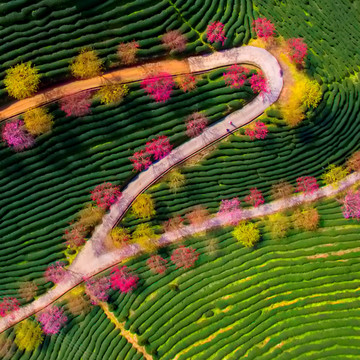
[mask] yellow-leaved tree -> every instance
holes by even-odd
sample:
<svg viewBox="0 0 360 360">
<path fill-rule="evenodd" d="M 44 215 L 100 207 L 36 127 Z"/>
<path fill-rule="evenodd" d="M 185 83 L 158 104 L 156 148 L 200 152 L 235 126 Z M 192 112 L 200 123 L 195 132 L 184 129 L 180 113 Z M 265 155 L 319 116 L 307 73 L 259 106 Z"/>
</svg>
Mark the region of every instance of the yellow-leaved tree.
<svg viewBox="0 0 360 360">
<path fill-rule="evenodd" d="M 341 166 L 336 166 L 335 164 L 331 164 L 326 168 L 326 172 L 321 176 L 323 180 L 326 185 L 330 185 L 337 186 L 339 181 L 343 179 L 349 174 L 349 170 Z"/>
<path fill-rule="evenodd" d="M 113 245 L 118 248 L 122 247 L 124 245 L 130 241 L 131 239 L 130 233 L 128 229 L 121 227 L 116 227 L 112 229 L 109 235 L 111 240 L 112 245 Z"/>
<path fill-rule="evenodd" d="M 158 235 L 156 235 L 155 231 L 151 228 L 149 224 L 143 223 L 138 225 L 132 235 L 133 241 L 135 243 L 139 244 L 141 248 L 145 251 L 150 253 L 156 251 L 158 244 Z"/>
<path fill-rule="evenodd" d="M 100 75 L 102 71 L 102 63 L 94 50 L 83 48 L 78 56 L 74 59 L 70 65 L 70 70 L 74 77 L 84 79 L 94 77 Z"/>
<path fill-rule="evenodd" d="M 6 75 L 4 81 L 5 86 L 7 91 L 8 91 L 9 95 L 17 99 L 23 99 L 27 97 L 32 96 L 38 89 L 40 81 L 40 76 L 37 68 L 33 67 L 31 62 L 18 64 L 6 70 Z"/>
<path fill-rule="evenodd" d="M 290 226 L 290 222 L 288 217 L 286 215 L 279 213 L 274 213 L 276 214 L 269 215 L 266 224 L 270 232 L 272 238 L 274 239 L 281 238 L 285 237 L 288 230 Z"/>
<path fill-rule="evenodd" d="M 140 194 L 136 199 L 132 205 L 132 211 L 135 216 L 142 219 L 148 219 L 156 213 L 154 207 L 154 201 L 151 195 L 147 194 Z"/>
<path fill-rule="evenodd" d="M 39 324 L 31 320 L 27 319 L 21 322 L 20 324 L 16 325 L 15 330 L 15 343 L 20 350 L 33 351 L 42 343 L 43 339 L 43 333 L 41 329 Z"/>
<path fill-rule="evenodd" d="M 184 185 L 186 181 L 185 179 L 185 175 L 181 174 L 181 173 L 178 169 L 174 169 L 167 175 L 166 179 L 167 179 L 170 190 L 175 193 Z"/>
<path fill-rule="evenodd" d="M 52 127 L 53 123 L 53 116 L 47 112 L 46 108 L 34 108 L 25 112 L 23 117 L 25 126 L 28 132 L 32 135 L 36 136 L 50 131 Z"/>
<path fill-rule="evenodd" d="M 260 232 L 255 223 L 248 222 L 242 221 L 235 227 L 232 233 L 235 238 L 243 245 L 246 247 L 252 247 L 259 241 L 260 237 Z"/>
<path fill-rule="evenodd" d="M 125 84 L 118 83 L 114 83 L 112 84 L 108 84 L 104 86 L 103 86 L 98 90 L 97 95 L 103 104 L 118 103 L 128 94 L 129 90 L 128 86 Z"/>
</svg>

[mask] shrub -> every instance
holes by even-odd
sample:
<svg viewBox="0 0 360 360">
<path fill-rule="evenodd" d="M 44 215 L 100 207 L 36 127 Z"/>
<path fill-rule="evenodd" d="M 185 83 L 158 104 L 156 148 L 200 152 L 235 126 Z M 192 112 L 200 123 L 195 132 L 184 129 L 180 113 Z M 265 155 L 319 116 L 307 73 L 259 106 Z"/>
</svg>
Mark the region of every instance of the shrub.
<svg viewBox="0 0 360 360">
<path fill-rule="evenodd" d="M 19 290 L 19 294 L 21 298 L 27 301 L 28 301 L 32 300 L 35 296 L 38 289 L 37 285 L 32 281 L 28 281 L 21 283 Z"/>
<path fill-rule="evenodd" d="M 102 302 L 107 301 L 109 296 L 108 292 L 110 288 L 110 280 L 108 277 L 104 276 L 105 277 L 97 278 L 98 279 L 93 278 L 86 281 L 85 286 L 85 290 L 87 295 L 89 296 L 91 304 L 96 305 L 100 302 Z"/>
<path fill-rule="evenodd" d="M 248 247 L 252 247 L 259 241 L 260 237 L 260 232 L 256 224 L 252 223 L 242 222 L 240 222 L 234 229 L 232 233 L 233 235 L 243 246 Z"/>
<path fill-rule="evenodd" d="M 105 210 L 107 209 L 118 200 L 121 196 L 122 195 L 119 189 L 119 187 L 114 185 L 110 183 L 104 183 L 95 187 L 91 192 L 91 197 L 92 201 L 96 202 L 97 206 Z"/>
<path fill-rule="evenodd" d="M 84 296 L 80 295 L 74 295 L 67 298 L 67 307 L 70 312 L 75 316 L 83 315 L 88 313 L 91 309 L 91 306 L 89 301 L 84 298 Z"/>
<path fill-rule="evenodd" d="M 245 67 L 234 64 L 227 68 L 225 73 L 223 73 L 224 80 L 226 85 L 230 86 L 232 88 L 240 88 L 245 85 L 244 84 L 247 79 L 247 74 L 249 73 L 249 69 L 245 68 Z"/>
<path fill-rule="evenodd" d="M 13 343 L 11 339 L 6 337 L 5 333 L 4 333 L 0 335 L 0 358 L 6 360 L 12 359 L 14 354 L 15 350 L 13 346 Z"/>
<path fill-rule="evenodd" d="M 189 212 L 186 216 L 189 221 L 191 225 L 195 226 L 200 225 L 206 220 L 209 218 L 209 213 L 204 206 L 200 205 L 199 205 L 195 207 L 194 208 L 190 213 Z"/>
<path fill-rule="evenodd" d="M 165 273 L 166 269 L 167 260 L 166 260 L 159 255 L 152 255 L 147 261 L 147 265 L 151 271 L 155 274 L 161 274 Z"/>
<path fill-rule="evenodd" d="M 36 136 L 50 131 L 52 127 L 53 123 L 53 116 L 46 111 L 45 108 L 35 108 L 30 110 L 29 110 L 24 113 L 24 123 L 27 130 L 31 135 Z"/>
<path fill-rule="evenodd" d="M 117 103 L 121 102 L 124 97 L 128 94 L 129 90 L 128 86 L 125 84 L 118 83 L 114 83 L 112 84 L 108 84 L 104 86 L 103 86 L 98 90 L 96 94 L 99 98 L 101 103 L 106 104 Z"/>
<path fill-rule="evenodd" d="M 114 289 L 118 289 L 123 293 L 127 293 L 135 289 L 137 285 L 138 279 L 138 277 L 131 272 L 126 266 L 123 266 L 120 270 L 117 266 L 112 269 L 110 273 L 110 277 L 111 287 Z"/>
<path fill-rule="evenodd" d="M 262 191 L 257 190 L 257 188 L 251 188 L 250 190 L 250 194 L 244 198 L 244 200 L 246 203 L 255 207 L 257 207 L 265 202 L 265 201 L 261 192 Z"/>
<path fill-rule="evenodd" d="M 288 42 L 289 56 L 291 60 L 298 64 L 302 64 L 307 54 L 307 46 L 303 39 L 301 38 L 292 38 L 288 40 Z"/>
<path fill-rule="evenodd" d="M 29 319 L 26 319 L 21 322 L 15 326 L 15 338 L 14 342 L 20 350 L 31 351 L 35 350 L 43 341 L 43 333 L 41 329 L 39 324 Z"/>
<path fill-rule="evenodd" d="M 70 63 L 70 70 L 73 76 L 77 78 L 84 79 L 94 77 L 100 75 L 102 71 L 102 62 L 98 57 L 95 51 L 83 48 L 74 60 Z"/>
<path fill-rule="evenodd" d="M 119 58 L 122 63 L 127 65 L 132 64 L 136 62 L 136 54 L 138 47 L 139 49 L 139 45 L 136 41 L 132 41 L 132 42 L 125 43 L 121 43 L 118 47 L 117 54 Z"/>
<path fill-rule="evenodd" d="M 190 74 L 183 74 L 185 75 L 180 75 L 176 77 L 176 83 L 179 88 L 183 91 L 185 92 L 194 90 L 196 87 L 196 80 L 194 76 Z"/>
<path fill-rule="evenodd" d="M 173 251 L 171 255 L 171 260 L 176 266 L 176 268 L 181 268 L 185 269 L 190 268 L 194 266 L 197 259 L 198 259 L 199 255 L 196 251 L 196 250 L 190 247 L 180 246 L 180 247 L 174 250 Z"/>
<path fill-rule="evenodd" d="M 40 77 L 38 73 L 38 69 L 32 66 L 31 62 L 24 63 L 18 64 L 10 69 L 6 70 L 6 75 L 4 80 L 4 84 L 9 95 L 17 99 L 23 99 L 32 96 L 38 89 L 40 81 Z"/>
<path fill-rule="evenodd" d="M 347 161 L 346 163 L 348 171 L 360 171 L 360 151 L 356 151 L 358 152 L 353 153 Z"/>
<path fill-rule="evenodd" d="M 151 195 L 147 194 L 140 194 L 133 203 L 132 206 L 132 211 L 135 216 L 142 219 L 148 219 L 154 215 L 156 214 L 154 207 L 154 201 Z"/>
<path fill-rule="evenodd" d="M 105 213 L 104 209 L 100 208 L 101 207 L 96 207 L 91 204 L 87 204 L 83 209 L 79 211 L 78 215 L 79 219 L 78 220 L 78 224 L 80 224 L 87 228 L 92 228 L 99 224 L 102 220 L 103 217 Z"/>
<path fill-rule="evenodd" d="M 274 213 L 276 214 L 269 215 L 267 221 L 267 227 L 269 228 L 271 236 L 273 239 L 285 237 L 288 230 L 290 226 L 290 222 L 288 217 L 286 215 L 279 213 Z"/>
<path fill-rule="evenodd" d="M 270 20 L 264 17 L 261 17 L 254 20 L 253 21 L 252 25 L 255 32 L 258 38 L 262 38 L 266 41 L 273 37 L 274 35 L 275 30 L 275 26 L 272 24 Z"/>
<path fill-rule="evenodd" d="M 295 210 L 292 217 L 293 221 L 293 225 L 295 229 L 298 229 L 311 231 L 316 230 L 319 224 L 319 215 L 317 209 L 313 208 L 306 208 L 308 209 L 304 209 L 300 210 L 300 209 Z"/>
<path fill-rule="evenodd" d="M 331 164 L 326 168 L 326 172 L 321 176 L 323 180 L 326 185 L 332 185 L 337 186 L 339 181 L 343 180 L 347 175 L 348 175 L 349 171 L 341 166 L 336 166 L 335 164 Z"/>
<path fill-rule="evenodd" d="M 240 207 L 240 201 L 236 196 L 235 198 L 228 200 L 221 200 L 219 210 L 217 214 L 219 218 L 220 218 L 227 223 L 231 225 L 235 225 L 239 220 L 240 217 L 242 213 L 242 211 Z"/>
<path fill-rule="evenodd" d="M 184 226 L 183 224 L 184 220 L 180 215 L 177 215 L 164 222 L 163 226 L 164 232 L 170 232 L 177 231 L 181 230 Z"/>
<path fill-rule="evenodd" d="M 342 208 L 343 216 L 347 219 L 351 218 L 359 220 L 360 218 L 360 191 L 355 192 L 351 190 L 349 190 L 342 201 L 343 205 Z"/>
<path fill-rule="evenodd" d="M 74 116 L 79 117 L 83 116 L 91 112 L 90 105 L 91 107 L 91 92 L 87 90 L 88 91 L 83 91 L 79 93 L 72 94 L 64 97 L 60 100 L 60 109 L 66 113 L 66 117 Z"/>
<path fill-rule="evenodd" d="M 180 170 L 174 169 L 167 175 L 167 179 L 170 190 L 175 193 L 181 188 L 183 187 L 186 181 L 185 177 L 186 176 L 179 171 Z"/>
<path fill-rule="evenodd" d="M 16 151 L 21 151 L 28 148 L 32 147 L 34 144 L 34 138 L 25 130 L 24 121 L 17 119 L 10 121 L 5 124 L 2 129 L 2 138 L 5 143 Z"/>
<path fill-rule="evenodd" d="M 44 275 L 47 281 L 50 281 L 56 284 L 60 282 L 66 278 L 68 274 L 67 270 L 65 268 L 65 263 L 60 261 L 57 261 L 56 263 L 49 265 L 47 269 L 46 270 Z"/>
<path fill-rule="evenodd" d="M 167 101 L 170 97 L 173 88 L 175 84 L 170 74 L 166 72 L 161 72 L 154 74 L 150 74 L 141 82 L 141 86 L 148 94 L 151 97 L 157 102 L 163 102 Z"/>
<path fill-rule="evenodd" d="M 210 43 L 219 42 L 221 42 L 223 46 L 224 44 L 224 43 L 227 38 L 225 37 L 224 26 L 225 25 L 218 21 L 215 21 L 208 25 L 206 32 L 207 34 L 207 38 Z"/>
<path fill-rule="evenodd" d="M 132 235 L 133 241 L 135 243 L 139 244 L 142 250 L 149 253 L 153 252 L 157 249 L 158 243 L 157 241 L 158 237 L 150 226 L 149 224 L 143 224 L 145 223 L 137 225 Z"/>
<path fill-rule="evenodd" d="M 317 183 L 317 181 L 315 177 L 307 176 L 303 177 L 301 177 L 297 178 L 297 185 L 296 192 L 303 192 L 306 194 L 311 194 L 315 192 L 319 187 Z"/>
<path fill-rule="evenodd" d="M 199 135 L 203 132 L 206 127 L 208 123 L 208 119 L 205 115 L 205 114 L 199 112 L 195 112 L 187 117 L 185 121 L 186 123 L 186 135 L 189 137 L 195 137 Z"/>
<path fill-rule="evenodd" d="M 171 50 L 175 50 L 179 52 L 184 51 L 186 48 L 187 40 L 185 36 L 178 30 L 171 30 L 162 36 L 162 41 L 165 47 Z"/>
<path fill-rule="evenodd" d="M 67 321 L 67 317 L 62 309 L 56 306 L 52 306 L 42 311 L 38 316 L 38 320 L 41 324 L 42 329 L 45 334 L 50 335 L 57 334 L 66 322 Z"/>
<path fill-rule="evenodd" d="M 6 315 L 11 314 L 16 311 L 19 310 L 20 306 L 19 301 L 15 298 L 14 298 L 5 297 L 1 299 L 0 304 L 0 316 L 3 317 L 8 316 Z"/>
</svg>

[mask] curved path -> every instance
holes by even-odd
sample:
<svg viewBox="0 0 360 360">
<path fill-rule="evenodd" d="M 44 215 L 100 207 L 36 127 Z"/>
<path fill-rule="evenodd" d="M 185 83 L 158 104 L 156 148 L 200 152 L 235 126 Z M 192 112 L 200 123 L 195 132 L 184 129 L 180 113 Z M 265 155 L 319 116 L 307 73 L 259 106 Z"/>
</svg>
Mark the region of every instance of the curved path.
<svg viewBox="0 0 360 360">
<path fill-rule="evenodd" d="M 167 157 L 153 164 L 145 171 L 136 176 L 123 191 L 123 195 L 118 202 L 111 206 L 110 211 L 104 216 L 102 224 L 97 226 L 91 238 L 87 242 L 69 268 L 72 275 L 28 305 L 23 307 L 11 316 L 0 319 L 0 332 L 39 311 L 55 301 L 65 293 L 87 278 L 99 273 L 116 264 L 125 258 L 139 253 L 140 249 L 134 244 L 130 245 L 124 249 L 112 252 L 103 253 L 103 242 L 108 233 L 123 216 L 135 198 L 171 169 L 196 153 L 227 136 L 230 130 L 234 130 L 243 126 L 259 116 L 273 103 L 278 99 L 283 86 L 283 81 L 281 68 L 276 58 L 264 49 L 249 46 L 217 52 L 209 55 L 191 57 L 184 61 L 187 65 L 177 69 L 174 73 L 170 67 L 166 69 L 174 74 L 185 72 L 195 73 L 210 70 L 218 67 L 236 64 L 249 64 L 261 68 L 268 81 L 270 90 L 268 94 L 258 96 L 249 104 L 227 116 L 222 120 L 208 128 L 199 136 L 190 140 L 172 151 Z"/>
</svg>

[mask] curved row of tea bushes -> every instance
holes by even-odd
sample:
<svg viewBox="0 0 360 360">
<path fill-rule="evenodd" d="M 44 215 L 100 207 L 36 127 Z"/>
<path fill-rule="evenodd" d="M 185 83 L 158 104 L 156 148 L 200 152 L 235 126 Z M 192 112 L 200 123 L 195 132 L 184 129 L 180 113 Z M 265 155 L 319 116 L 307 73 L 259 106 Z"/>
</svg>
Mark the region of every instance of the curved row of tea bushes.
<svg viewBox="0 0 360 360">
<path fill-rule="evenodd" d="M 282 179 L 288 180 L 296 186 L 296 179 L 301 176 L 315 176 L 322 186 L 321 175 L 330 163 L 341 164 L 354 152 L 360 149 L 360 119 L 358 115 L 360 108 L 360 85 L 349 81 L 344 81 L 342 85 L 335 84 L 330 86 L 318 108 L 307 120 L 297 127 L 292 129 L 284 126 L 275 128 L 271 126 L 270 118 L 264 118 L 270 129 L 267 139 L 251 141 L 247 136 L 230 136 L 229 141 L 224 141 L 204 160 L 195 166 L 185 167 L 181 170 L 186 178 L 185 186 L 173 194 L 165 183 L 148 190 L 155 200 L 157 211 L 156 223 L 161 223 L 175 214 L 186 214 L 191 206 L 202 204 L 212 212 L 217 212 L 221 199 L 227 199 L 237 196 L 242 199 L 247 195 L 250 188 L 256 187 L 263 192 L 267 202 L 272 200 L 270 195 L 271 185 Z"/>
<path fill-rule="evenodd" d="M 108 5 L 96 3 L 87 10 L 79 9 L 79 1 L 73 2 L 66 1 L 61 3 L 50 0 L 43 0 L 33 4 L 28 4 L 14 11 L 14 7 L 3 7 L 3 17 L 0 16 L 0 24 L 4 24 L 0 31 L 0 46 L 3 50 L 0 56 L 0 96 L 5 94 L 3 80 L 6 69 L 20 62 L 32 61 L 40 71 L 43 83 L 53 82 L 62 77 L 69 76 L 68 65 L 82 47 L 91 47 L 96 50 L 107 68 L 113 63 L 118 63 L 116 53 L 119 43 L 135 40 L 139 42 L 140 47 L 138 53 L 139 60 L 145 60 L 153 56 L 164 56 L 169 52 L 162 46 L 161 37 L 168 30 L 180 29 L 188 39 L 188 43 L 184 56 L 205 51 L 210 52 L 210 47 L 202 43 L 196 31 L 204 32 L 211 21 L 218 20 L 225 22 L 228 30 L 226 47 L 239 46 L 248 41 L 251 36 L 248 17 L 252 17 L 250 0 L 233 0 L 225 6 L 224 1 L 212 2 L 208 1 L 207 6 L 201 6 L 202 22 L 194 21 L 197 17 L 195 13 L 181 10 L 184 7 L 199 3 L 193 0 L 178 9 L 166 0 L 155 2 L 151 0 L 135 1 L 128 1 L 117 4 L 113 1 L 108 0 Z M 44 9 L 39 14 L 38 9 Z M 179 11 L 186 21 L 179 15 Z"/>
<path fill-rule="evenodd" d="M 232 238 L 230 228 L 211 232 L 204 237 L 188 239 L 184 243 L 193 247 L 201 254 L 194 268 L 186 271 L 176 270 L 172 264 L 164 275 L 152 275 L 146 266 L 146 257 L 134 259 L 128 263 L 140 277 L 139 287 L 134 293 L 116 298 L 116 315 L 121 321 L 126 320 L 126 327 L 139 335 L 140 341 L 156 359 L 237 359 L 244 358 L 265 360 L 270 359 L 306 358 L 319 347 L 326 354 L 334 354 L 340 358 L 360 350 L 360 342 L 354 338 L 354 329 L 360 322 L 358 279 L 360 249 L 358 245 L 359 224 L 355 221 L 347 221 L 342 216 L 339 204 L 335 201 L 327 200 L 318 205 L 321 221 L 319 230 L 314 232 L 289 231 L 288 237 L 283 239 L 272 239 L 260 222 L 262 239 L 255 249 L 245 249 Z M 214 256 L 207 251 L 208 239 L 218 239 L 218 250 Z M 172 282 L 178 284 L 178 290 L 171 289 Z M 344 348 L 343 344 L 352 344 L 350 349 Z M 165 255 L 170 264 L 169 255 Z"/>
<path fill-rule="evenodd" d="M 0 192 L 5 195 L 0 198 L 0 234 L 2 241 L 0 252 L 0 296 L 16 296 L 19 282 L 40 277 L 49 263 L 63 259 L 64 246 L 62 236 L 65 229 L 85 203 L 90 201 L 90 190 L 104 181 L 109 181 L 122 187 L 134 177 L 129 157 L 157 135 L 167 135 L 174 146 L 186 141 L 184 119 L 193 112 L 206 110 L 211 122 L 219 120 L 223 115 L 227 102 L 242 99 L 251 99 L 252 93 L 248 87 L 236 91 L 225 86 L 222 79 L 210 73 L 211 81 L 205 75 L 204 79 L 199 81 L 197 89 L 189 94 L 176 89 L 172 98 L 165 104 L 157 104 L 144 93 L 137 85 L 133 85 L 130 95 L 118 106 L 103 106 L 95 103 L 92 109 L 92 114 L 81 118 L 65 118 L 55 104 L 51 109 L 56 121 L 52 133 L 39 138 L 34 148 L 17 154 L 2 146 L 0 153 L 0 166 L 2 170 L 2 176 L 0 180 Z"/>
<path fill-rule="evenodd" d="M 309 61 L 307 61 L 307 66 L 311 74 L 322 78 L 325 82 L 330 83 L 334 81 L 340 81 L 344 78 L 359 72 L 360 56 L 357 50 L 360 46 L 359 3 L 346 0 L 335 0 L 330 3 L 325 1 L 320 3 L 311 1 L 299 2 L 295 0 L 290 0 L 285 3 L 268 0 L 255 0 L 254 3 L 260 16 L 265 16 L 272 20 L 278 32 L 286 38 L 295 37 L 303 37 L 311 50 L 309 53 Z"/>
</svg>

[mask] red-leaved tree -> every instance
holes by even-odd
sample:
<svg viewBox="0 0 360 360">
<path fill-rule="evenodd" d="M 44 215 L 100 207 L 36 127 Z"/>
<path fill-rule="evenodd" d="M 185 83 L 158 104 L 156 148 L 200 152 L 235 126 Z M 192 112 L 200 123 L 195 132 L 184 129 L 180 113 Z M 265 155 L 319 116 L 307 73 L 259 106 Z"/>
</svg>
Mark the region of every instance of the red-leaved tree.
<svg viewBox="0 0 360 360">
<path fill-rule="evenodd" d="M 50 335 L 57 334 L 65 323 L 66 323 L 67 319 L 67 317 L 64 313 L 63 309 L 60 308 L 56 306 L 53 306 L 48 308 L 41 312 L 42 313 L 38 316 L 38 320 L 41 324 L 42 329 L 45 334 Z"/>
<path fill-rule="evenodd" d="M 268 131 L 267 127 L 264 123 L 260 122 L 256 122 L 253 128 L 249 128 L 245 130 L 245 135 L 249 136 L 251 140 L 258 139 L 265 139 L 268 133 Z"/>
<path fill-rule="evenodd" d="M 79 247 L 85 243 L 88 230 L 87 229 L 84 225 L 79 223 L 74 223 L 76 224 L 72 224 L 70 228 L 65 229 L 65 231 L 63 237 L 65 240 L 68 247 L 72 249 Z"/>
<path fill-rule="evenodd" d="M 260 38 L 264 39 L 266 41 L 274 36 L 275 28 L 275 27 L 271 22 L 270 20 L 264 17 L 259 17 L 261 18 L 254 19 L 252 24 L 253 28 L 256 33 L 257 37 Z"/>
<path fill-rule="evenodd" d="M 166 47 L 171 50 L 175 50 L 180 52 L 185 50 L 186 49 L 187 39 L 179 30 L 171 30 L 162 36 L 162 41 L 165 47 Z"/>
<path fill-rule="evenodd" d="M 252 89 L 254 93 L 259 93 L 263 95 L 265 94 L 263 93 L 268 93 L 270 90 L 268 86 L 268 83 L 262 72 L 260 71 L 259 73 L 255 74 L 252 75 L 249 81 L 250 81 L 251 89 Z"/>
<path fill-rule="evenodd" d="M 296 192 L 303 192 L 306 194 L 311 194 L 316 191 L 319 187 L 319 186 L 315 177 L 307 176 L 303 177 L 301 177 L 297 178 L 297 185 Z"/>
<path fill-rule="evenodd" d="M 265 202 L 265 201 L 261 192 L 256 188 L 251 188 L 250 190 L 250 194 L 244 198 L 244 201 L 250 205 L 257 207 Z"/>
<path fill-rule="evenodd" d="M 91 197 L 92 201 L 96 202 L 97 206 L 103 209 L 107 209 L 120 198 L 122 194 L 121 193 L 119 187 L 112 184 L 108 182 L 109 183 L 104 183 L 97 186 L 91 192 Z"/>
<path fill-rule="evenodd" d="M 153 139 L 150 141 L 146 143 L 146 147 L 145 149 L 147 153 L 152 155 L 156 161 L 157 160 L 162 159 L 170 153 L 172 149 L 172 145 L 169 142 L 169 140 L 167 136 L 157 136 L 159 137 Z"/>
<path fill-rule="evenodd" d="M 79 117 L 91 113 L 90 105 L 91 107 L 91 92 L 87 90 L 79 93 L 72 94 L 62 98 L 60 101 L 60 109 L 66 113 L 66 117 L 73 116 Z"/>
<path fill-rule="evenodd" d="M 23 120 L 16 119 L 11 121 L 10 121 L 5 124 L 2 129 L 2 138 L 5 143 L 15 151 L 21 151 L 28 148 L 32 147 L 34 144 L 34 138 L 26 131 Z"/>
<path fill-rule="evenodd" d="M 218 21 L 215 21 L 208 25 L 206 32 L 207 34 L 207 38 L 210 43 L 219 42 L 221 42 L 223 46 L 224 44 L 224 43 L 227 38 L 225 37 L 224 26 L 225 25 Z"/>
<path fill-rule="evenodd" d="M 295 62 L 295 63 L 302 64 L 307 54 L 308 48 L 307 50 L 307 45 L 302 38 L 292 38 L 288 40 L 289 55 L 291 60 Z"/>
<path fill-rule="evenodd" d="M 110 283 L 110 279 L 106 276 L 96 279 L 92 278 L 86 281 L 85 286 L 85 291 L 88 296 L 89 296 L 90 300 L 93 305 L 97 305 L 99 302 L 103 302 L 108 300 L 109 295 L 108 294 L 111 285 Z"/>
<path fill-rule="evenodd" d="M 186 121 L 186 132 L 187 136 L 191 137 L 195 137 L 199 135 L 203 132 L 207 125 L 208 124 L 208 120 L 204 113 L 196 112 L 186 118 L 185 123 Z"/>
<path fill-rule="evenodd" d="M 176 268 L 181 268 L 181 267 L 185 269 L 193 267 L 195 263 L 199 256 L 195 249 L 181 245 L 181 246 L 173 251 L 171 256 L 171 260 L 176 266 Z"/>
<path fill-rule="evenodd" d="M 44 275 L 46 280 L 52 282 L 56 284 L 60 282 L 65 279 L 68 275 L 68 273 L 66 269 L 65 268 L 65 263 L 60 261 L 57 261 L 57 262 L 48 266 L 46 270 Z"/>
<path fill-rule="evenodd" d="M 163 274 L 166 270 L 166 268 L 167 260 L 163 258 L 159 255 L 153 255 L 147 260 L 147 264 L 151 271 L 156 274 Z"/>
<path fill-rule="evenodd" d="M 149 95 L 151 97 L 157 102 L 164 102 L 169 99 L 175 84 L 173 78 L 169 73 L 165 72 L 160 72 L 155 74 L 150 74 L 141 82 L 141 86 Z"/>
<path fill-rule="evenodd" d="M 225 73 L 223 73 L 224 80 L 226 84 L 232 88 L 241 88 L 244 84 L 247 78 L 247 74 L 249 73 L 249 70 L 245 67 L 234 64 L 227 68 Z"/>
<path fill-rule="evenodd" d="M 227 223 L 233 225 L 237 224 L 239 221 L 242 211 L 240 207 L 240 201 L 236 196 L 235 198 L 227 200 L 221 200 L 219 210 L 217 215 L 221 219 Z"/>
<path fill-rule="evenodd" d="M 1 301 L 0 299 L 0 316 L 3 317 L 14 312 L 15 311 L 19 310 L 20 306 L 20 305 L 19 301 L 15 298 L 4 297 Z"/>
<path fill-rule="evenodd" d="M 112 269 L 110 273 L 110 277 L 111 287 L 114 289 L 118 289 L 123 293 L 127 293 L 131 291 L 136 288 L 138 280 L 138 277 L 131 272 L 126 266 L 123 266 L 120 270 L 117 266 Z"/>
<path fill-rule="evenodd" d="M 140 151 L 134 153 L 134 155 L 128 159 L 133 163 L 133 167 L 134 171 L 139 171 L 146 170 L 152 163 L 151 159 L 150 158 L 151 154 L 150 154 L 144 150 L 140 150 Z"/>
<path fill-rule="evenodd" d="M 360 190 L 359 190 L 355 192 L 351 190 L 349 190 L 345 196 L 342 202 L 343 203 L 342 210 L 343 214 L 346 219 L 352 218 L 355 219 L 360 220 Z"/>
</svg>

